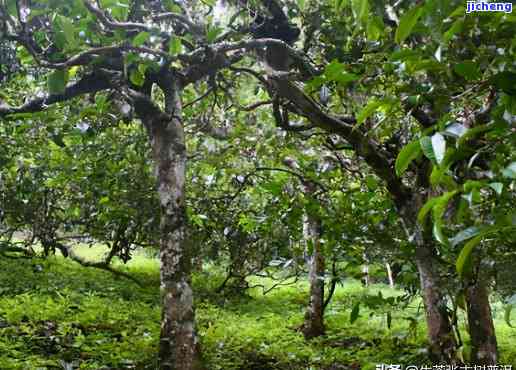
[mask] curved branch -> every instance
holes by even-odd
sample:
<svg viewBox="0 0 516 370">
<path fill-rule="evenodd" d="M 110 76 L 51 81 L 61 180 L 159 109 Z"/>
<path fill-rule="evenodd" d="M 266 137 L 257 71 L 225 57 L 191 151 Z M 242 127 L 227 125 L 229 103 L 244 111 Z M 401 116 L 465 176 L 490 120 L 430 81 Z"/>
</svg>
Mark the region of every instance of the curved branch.
<svg viewBox="0 0 516 370">
<path fill-rule="evenodd" d="M 303 92 L 298 86 L 281 75 L 274 74 L 269 76 L 274 83 L 274 87 L 279 96 L 292 102 L 313 125 L 323 129 L 327 132 L 337 134 L 346 140 L 353 148 L 357 154 L 361 156 L 380 178 L 386 182 L 386 185 L 394 200 L 399 206 L 409 198 L 410 193 L 406 187 L 396 175 L 393 166 L 395 158 L 391 153 L 384 150 L 375 142 L 367 137 L 365 133 L 353 125 L 342 120 L 323 111 L 320 106 Z"/>
<path fill-rule="evenodd" d="M 0 101 L 0 118 L 13 114 L 24 113 L 32 113 L 42 111 L 46 109 L 50 105 L 61 102 L 70 100 L 78 96 L 90 93 L 93 93 L 110 88 L 112 86 L 110 76 L 105 73 L 100 73 L 98 71 L 87 75 L 77 82 L 69 85 L 66 87 L 64 92 L 60 94 L 51 94 L 30 100 L 21 106 L 15 107 L 10 106 Z"/>
</svg>

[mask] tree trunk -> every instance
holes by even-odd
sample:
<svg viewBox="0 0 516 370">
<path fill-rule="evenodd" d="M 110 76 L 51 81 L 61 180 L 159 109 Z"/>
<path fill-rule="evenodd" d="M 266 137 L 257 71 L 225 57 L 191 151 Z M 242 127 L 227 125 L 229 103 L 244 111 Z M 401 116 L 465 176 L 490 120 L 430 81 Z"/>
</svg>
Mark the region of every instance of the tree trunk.
<svg viewBox="0 0 516 370">
<path fill-rule="evenodd" d="M 151 116 L 146 124 L 150 132 L 151 145 L 154 158 L 161 212 L 160 235 L 160 271 L 162 302 L 162 313 L 159 357 L 161 370 L 192 370 L 201 369 L 199 345 L 195 327 L 193 296 L 191 285 L 191 277 L 193 245 L 188 236 L 185 194 L 186 159 L 185 139 L 181 118 L 181 106 L 178 89 L 166 92 L 169 115 Z"/>
<path fill-rule="evenodd" d="M 435 247 L 432 241 L 426 240 L 422 240 L 416 248 L 416 263 L 420 278 L 421 287 L 425 309 L 430 349 L 430 356 L 435 363 L 448 364 L 452 364 L 456 363 L 456 352 L 457 346 L 452 324 L 449 317 L 444 294 L 441 285 L 438 269 L 436 265 Z"/>
<path fill-rule="evenodd" d="M 305 317 L 305 321 L 303 327 L 303 333 L 306 339 L 310 339 L 324 334 L 324 284 L 325 262 L 320 241 L 321 235 L 321 223 L 319 219 L 310 215 L 306 215 L 304 220 L 303 229 L 304 237 L 307 244 L 307 250 L 309 270 L 310 298 Z M 308 251 L 309 242 L 311 247 L 312 251 Z"/>
<path fill-rule="evenodd" d="M 394 281 L 393 275 L 390 263 L 388 262 L 385 263 L 390 288 L 394 289 L 395 286 Z"/>
<path fill-rule="evenodd" d="M 406 231 L 408 239 L 412 241 L 415 246 L 415 262 L 418 270 L 426 317 L 430 356 L 434 364 L 457 364 L 457 343 L 453 327 L 447 307 L 445 294 L 440 276 L 435 244 L 430 229 L 420 225 L 417 220 L 418 211 L 426 201 L 426 194 L 420 193 L 405 201 L 399 208 L 401 219 Z"/>
<path fill-rule="evenodd" d="M 472 353 L 471 360 L 474 365 L 497 365 L 498 354 L 497 351 L 497 343 L 490 305 L 488 291 L 486 285 L 481 281 L 476 281 L 466 288 L 465 297 L 467 308 L 468 326 L 472 347 Z"/>
<path fill-rule="evenodd" d="M 368 287 L 370 283 L 369 266 L 369 259 L 365 253 L 363 253 L 363 257 L 364 263 L 362 267 L 362 282 L 365 287 Z"/>
</svg>

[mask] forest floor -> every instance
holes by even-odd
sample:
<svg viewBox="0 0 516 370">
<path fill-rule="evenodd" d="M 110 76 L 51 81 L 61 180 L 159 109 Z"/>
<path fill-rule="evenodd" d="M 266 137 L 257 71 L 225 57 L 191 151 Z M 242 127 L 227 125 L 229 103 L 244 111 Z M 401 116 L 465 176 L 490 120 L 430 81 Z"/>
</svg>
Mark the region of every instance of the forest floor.
<svg viewBox="0 0 516 370">
<path fill-rule="evenodd" d="M 160 319 L 158 260 L 138 253 L 127 265 L 116 266 L 129 272 L 142 282 L 142 287 L 129 280 L 98 269 L 85 268 L 60 256 L 47 259 L 0 259 L 0 369 L 155 369 Z M 375 299 L 381 291 L 382 297 L 395 297 L 402 293 L 377 283 L 366 288 L 352 278 L 339 285 L 326 312 L 327 334 L 322 338 L 306 342 L 299 331 L 307 300 L 307 284 L 301 283 L 281 287 L 263 295 L 261 289 L 253 288 L 247 297 L 229 298 L 213 292 L 222 280 L 221 268 L 209 267 L 194 276 L 194 285 L 197 294 L 196 315 L 204 356 L 209 370 L 241 370 L 297 369 L 301 370 L 374 369 L 377 364 L 426 365 L 424 317 L 418 299 L 414 299 L 406 308 L 394 308 Z M 516 330 L 504 323 L 502 303 L 494 302 L 493 306 L 502 364 L 516 366 Z M 96 259 L 103 251 L 96 247 L 80 251 L 84 255 Z M 358 313 L 353 309 L 359 301 L 378 306 L 373 310 L 362 304 L 354 323 L 349 319 Z M 270 286 L 273 282 L 255 277 L 252 283 Z M 467 336 L 463 333 L 463 339 L 467 344 Z"/>
</svg>

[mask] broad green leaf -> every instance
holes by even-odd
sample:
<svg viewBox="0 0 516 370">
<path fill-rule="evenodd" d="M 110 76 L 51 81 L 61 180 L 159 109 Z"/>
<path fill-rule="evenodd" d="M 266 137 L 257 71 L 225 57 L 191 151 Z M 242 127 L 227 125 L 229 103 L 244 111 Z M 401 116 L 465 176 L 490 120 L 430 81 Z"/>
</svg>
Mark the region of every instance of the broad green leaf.
<svg viewBox="0 0 516 370">
<path fill-rule="evenodd" d="M 399 44 L 403 43 L 404 40 L 409 36 L 421 15 L 423 10 L 422 6 L 416 6 L 408 11 L 401 17 L 399 25 L 396 31 L 395 37 L 395 41 Z"/>
<path fill-rule="evenodd" d="M 401 176 L 407 169 L 411 162 L 419 156 L 421 152 L 421 147 L 418 139 L 409 143 L 402 148 L 399 153 L 396 159 L 395 168 L 397 176 Z"/>
<path fill-rule="evenodd" d="M 136 47 L 143 45 L 149 38 L 151 33 L 144 31 L 139 33 L 133 38 L 132 45 Z"/>
<path fill-rule="evenodd" d="M 433 166 L 432 171 L 430 177 L 430 182 L 432 186 L 445 185 L 449 189 L 455 189 L 457 186 L 456 182 L 453 179 L 449 174 L 449 165 L 444 165 L 439 166 Z"/>
<path fill-rule="evenodd" d="M 358 318 L 359 316 L 360 306 L 360 302 L 357 302 L 354 306 L 351 312 L 350 317 L 350 322 L 351 324 L 355 322 Z"/>
<path fill-rule="evenodd" d="M 442 134 L 438 133 L 435 133 L 432 137 L 431 139 L 433 151 L 435 157 L 438 164 L 441 164 L 444 158 L 445 153 L 446 149 L 446 142 Z"/>
<path fill-rule="evenodd" d="M 223 28 L 221 27 L 215 26 L 210 28 L 209 28 L 206 33 L 206 39 L 208 43 L 210 43 L 214 42 L 219 35 L 223 32 Z"/>
<path fill-rule="evenodd" d="M 352 4 L 353 12 L 356 18 L 357 19 L 361 22 L 365 22 L 370 15 L 369 12 L 370 7 L 369 6 L 369 1 L 367 0 L 352 0 Z"/>
<path fill-rule="evenodd" d="M 137 69 L 133 69 L 130 74 L 130 80 L 133 84 L 137 86 L 141 86 L 144 84 L 145 80 L 145 78 L 143 74 Z"/>
<path fill-rule="evenodd" d="M 433 213 L 434 222 L 441 219 L 445 212 L 447 208 L 449 201 L 459 192 L 456 190 L 452 191 L 450 191 L 445 193 L 437 198 L 437 201 L 432 209 Z"/>
<path fill-rule="evenodd" d="M 460 277 L 462 278 L 468 275 L 471 270 L 472 252 L 475 246 L 479 244 L 482 239 L 483 235 L 478 235 L 469 241 L 462 249 L 457 259 L 456 264 L 456 269 Z"/>
<path fill-rule="evenodd" d="M 476 63 L 472 61 L 467 61 L 460 63 L 456 64 L 453 68 L 456 73 L 463 77 L 467 80 L 470 81 L 479 79 L 481 75 L 478 67 L 477 63 Z"/>
<path fill-rule="evenodd" d="M 357 123 L 360 124 L 362 123 L 376 111 L 383 103 L 383 102 L 384 101 L 373 98 L 366 105 L 358 114 L 357 117 Z"/>
<path fill-rule="evenodd" d="M 182 45 L 181 40 L 179 37 L 175 36 L 173 37 L 172 37 L 169 43 L 169 54 L 172 55 L 176 55 L 182 52 Z"/>
<path fill-rule="evenodd" d="M 337 82 L 341 84 L 345 84 L 354 81 L 360 77 L 352 73 L 346 72 L 344 64 L 334 60 L 326 66 L 323 75 L 326 81 L 332 81 Z"/>
<path fill-rule="evenodd" d="M 55 70 L 48 76 L 47 81 L 47 86 L 49 94 L 60 94 L 64 93 L 68 79 L 68 70 L 64 69 L 59 70 Z"/>
<path fill-rule="evenodd" d="M 59 16 L 59 19 L 60 25 L 64 34 L 64 36 L 67 42 L 71 48 L 75 48 L 77 46 L 77 42 L 75 36 L 75 28 L 71 20 L 66 17 L 62 16 Z"/>
<path fill-rule="evenodd" d="M 419 140 L 420 144 L 422 150 L 424 155 L 429 159 L 433 161 L 437 160 L 436 159 L 433 149 L 432 143 L 432 139 L 428 136 L 424 136 Z"/>
<path fill-rule="evenodd" d="M 506 71 L 498 73 L 493 76 L 489 79 L 490 83 L 494 85 L 499 89 L 510 95 L 516 95 L 516 72 Z"/>
<path fill-rule="evenodd" d="M 370 17 L 367 23 L 367 33 L 368 39 L 373 40 L 378 40 L 381 36 L 382 35 L 385 28 L 382 18 L 378 17 L 379 16 Z"/>
<path fill-rule="evenodd" d="M 419 223 L 422 224 L 424 223 L 426 216 L 430 210 L 434 207 L 438 200 L 438 197 L 433 197 L 427 201 L 419 211 L 418 214 L 417 218 Z"/>
</svg>

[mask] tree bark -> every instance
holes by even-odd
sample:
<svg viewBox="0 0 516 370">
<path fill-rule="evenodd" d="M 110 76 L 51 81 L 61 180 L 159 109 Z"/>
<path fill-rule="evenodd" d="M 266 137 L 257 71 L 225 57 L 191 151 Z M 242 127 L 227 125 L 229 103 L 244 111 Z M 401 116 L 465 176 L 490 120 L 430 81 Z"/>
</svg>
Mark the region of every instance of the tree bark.
<svg viewBox="0 0 516 370">
<path fill-rule="evenodd" d="M 431 358 L 435 362 L 445 364 L 454 364 L 456 361 L 456 352 L 457 346 L 453 329 L 447 310 L 445 297 L 441 288 L 441 283 L 435 259 L 435 250 L 432 241 L 426 241 L 416 247 L 416 263 L 418 270 L 425 309 Z"/>
<path fill-rule="evenodd" d="M 369 259 L 365 253 L 363 253 L 363 259 L 364 263 L 362 267 L 362 284 L 366 287 L 368 287 L 370 283 L 369 266 Z"/>
<path fill-rule="evenodd" d="M 324 324 L 324 285 L 325 259 L 322 250 L 322 246 L 320 242 L 321 234 L 321 222 L 316 216 L 306 214 L 304 219 L 303 230 L 304 237 L 307 244 L 307 250 L 309 270 L 310 298 L 305 317 L 303 328 L 303 332 L 305 339 L 309 339 L 323 335 L 325 331 Z M 312 246 L 312 250 L 309 254 L 308 242 Z"/>
<path fill-rule="evenodd" d="M 389 262 L 385 262 L 386 270 L 388 278 L 389 286 L 392 289 L 394 289 L 395 285 L 392 271 L 391 266 Z"/>
<path fill-rule="evenodd" d="M 188 234 L 185 193 L 186 159 L 185 137 L 181 120 L 181 105 L 178 88 L 174 86 L 165 93 L 168 114 L 149 114 L 143 114 L 144 122 L 149 132 L 155 168 L 161 212 L 160 235 L 160 272 L 162 303 L 162 311 L 159 356 L 161 370 L 197 370 L 203 368 L 200 358 L 200 349 L 195 327 L 193 296 L 191 280 L 193 245 Z"/>
<path fill-rule="evenodd" d="M 466 288 L 465 297 L 467 308 L 468 328 L 472 346 L 472 353 L 471 360 L 474 365 L 497 365 L 498 356 L 497 349 L 497 341 L 490 307 L 488 290 L 484 282 L 480 281 L 475 281 Z"/>
<path fill-rule="evenodd" d="M 446 298 L 442 285 L 437 256 L 436 246 L 430 229 L 419 224 L 417 220 L 417 214 L 427 198 L 426 193 L 419 193 L 401 204 L 399 211 L 400 216 L 409 238 L 415 246 L 415 261 L 419 274 L 422 296 L 424 304 L 427 324 L 430 358 L 434 363 L 443 364 L 457 364 L 457 343 L 452 322 L 448 313 Z"/>
</svg>

